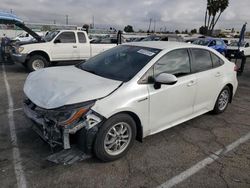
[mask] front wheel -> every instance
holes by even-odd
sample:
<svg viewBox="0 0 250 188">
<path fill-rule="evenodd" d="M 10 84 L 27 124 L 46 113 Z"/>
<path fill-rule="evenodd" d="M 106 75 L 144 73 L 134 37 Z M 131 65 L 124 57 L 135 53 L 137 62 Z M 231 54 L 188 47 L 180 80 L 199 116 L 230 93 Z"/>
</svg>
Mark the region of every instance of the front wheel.
<svg viewBox="0 0 250 188">
<path fill-rule="evenodd" d="M 94 146 L 94 152 L 96 156 L 96 157 L 105 162 L 112 161 L 124 156 L 131 146 L 132 146 L 135 139 L 136 133 L 136 124 L 132 117 L 126 114 L 119 114 L 112 117 L 106 121 L 100 129 L 97 135 L 97 137 Z"/>
<path fill-rule="evenodd" d="M 28 68 L 30 72 L 31 70 L 31 72 L 34 71 L 47 67 L 49 64 L 47 60 L 43 56 L 39 55 L 34 55 L 28 60 L 27 65 Z"/>
<path fill-rule="evenodd" d="M 230 88 L 227 86 L 225 86 L 220 93 L 218 97 L 214 108 L 213 111 L 215 114 L 219 114 L 225 111 L 227 107 L 229 102 L 230 102 L 231 92 Z"/>
</svg>

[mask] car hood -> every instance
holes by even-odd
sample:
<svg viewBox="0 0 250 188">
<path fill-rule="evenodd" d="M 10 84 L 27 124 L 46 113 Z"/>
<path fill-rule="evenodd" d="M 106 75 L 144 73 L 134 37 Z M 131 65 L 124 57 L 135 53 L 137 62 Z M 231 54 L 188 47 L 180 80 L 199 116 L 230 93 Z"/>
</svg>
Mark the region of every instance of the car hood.
<svg viewBox="0 0 250 188">
<path fill-rule="evenodd" d="M 67 105 L 79 103 L 96 99 L 104 97 L 111 93 L 120 86 L 122 82 L 104 78 L 82 70 L 74 66 L 66 66 L 64 67 L 59 67 L 47 68 L 39 70 L 29 74 L 25 82 L 24 87 L 24 92 L 27 97 L 34 103 L 38 106 L 45 109 L 52 109 Z"/>
</svg>

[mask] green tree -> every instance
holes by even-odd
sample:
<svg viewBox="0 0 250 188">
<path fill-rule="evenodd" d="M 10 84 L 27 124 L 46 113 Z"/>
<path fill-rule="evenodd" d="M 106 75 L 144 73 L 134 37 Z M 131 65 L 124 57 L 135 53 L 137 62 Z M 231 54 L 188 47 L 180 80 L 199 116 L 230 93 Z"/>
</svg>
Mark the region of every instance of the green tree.
<svg viewBox="0 0 250 188">
<path fill-rule="evenodd" d="M 126 27 L 125 25 L 124 31 L 129 33 L 130 32 L 134 32 L 133 27 L 131 25 L 127 25 Z"/>
<path fill-rule="evenodd" d="M 199 29 L 199 33 L 203 35 L 206 35 L 208 33 L 207 28 L 208 27 L 201 26 Z"/>
<path fill-rule="evenodd" d="M 229 5 L 229 0 L 207 0 L 207 6 L 205 14 L 205 20 L 204 27 L 207 28 L 207 34 L 211 35 L 214 29 L 214 28 L 218 21 L 221 15 L 226 9 Z"/>
<path fill-rule="evenodd" d="M 175 31 L 176 34 L 180 34 L 180 31 L 178 30 Z"/>
<path fill-rule="evenodd" d="M 85 24 L 81 27 L 88 33 L 90 26 L 87 24 Z"/>
<path fill-rule="evenodd" d="M 197 29 L 193 29 L 190 31 L 192 34 L 196 34 L 197 33 Z"/>
</svg>

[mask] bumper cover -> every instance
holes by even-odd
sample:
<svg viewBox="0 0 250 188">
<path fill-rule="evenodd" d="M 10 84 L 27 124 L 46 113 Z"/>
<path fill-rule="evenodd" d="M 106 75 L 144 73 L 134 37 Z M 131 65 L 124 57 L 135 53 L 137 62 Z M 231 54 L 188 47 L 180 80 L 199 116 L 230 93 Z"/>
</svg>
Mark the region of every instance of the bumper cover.
<svg viewBox="0 0 250 188">
<path fill-rule="evenodd" d="M 23 110 L 27 117 L 33 121 L 34 123 L 32 127 L 35 132 L 45 141 L 52 147 L 59 146 L 63 147 L 65 149 L 71 149 L 70 139 L 70 135 L 75 135 L 77 139 L 76 140 L 82 150 L 87 153 L 90 153 L 92 149 L 92 145 L 99 127 L 102 124 L 103 118 L 99 116 L 92 111 L 91 110 L 87 113 L 83 119 L 76 123 L 68 126 L 70 128 L 61 127 L 56 125 L 56 123 L 49 120 L 44 116 L 38 113 L 33 109 L 32 104 L 28 105 L 24 102 Z"/>
<path fill-rule="evenodd" d="M 27 56 L 27 54 L 19 54 L 13 53 L 12 52 L 11 57 L 14 62 L 25 63 Z"/>
</svg>

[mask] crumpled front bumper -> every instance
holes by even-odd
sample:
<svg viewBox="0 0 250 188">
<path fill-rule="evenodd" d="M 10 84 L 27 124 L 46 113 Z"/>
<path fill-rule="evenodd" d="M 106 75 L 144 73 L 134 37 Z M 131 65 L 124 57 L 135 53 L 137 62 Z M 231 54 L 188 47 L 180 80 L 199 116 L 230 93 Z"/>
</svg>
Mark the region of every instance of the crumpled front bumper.
<svg viewBox="0 0 250 188">
<path fill-rule="evenodd" d="M 23 110 L 27 117 L 33 121 L 34 123 L 32 127 L 35 132 L 52 147 L 61 146 L 65 149 L 71 149 L 70 139 L 70 135 L 77 135 L 77 140 L 80 140 L 81 145 L 81 149 L 85 150 L 87 153 L 90 150 L 99 126 L 103 122 L 104 118 L 98 114 L 90 110 L 87 114 L 85 114 L 83 119 L 78 122 L 73 124 L 66 127 L 59 126 L 54 122 L 46 118 L 43 114 L 39 114 L 33 107 L 24 103 Z"/>
</svg>

